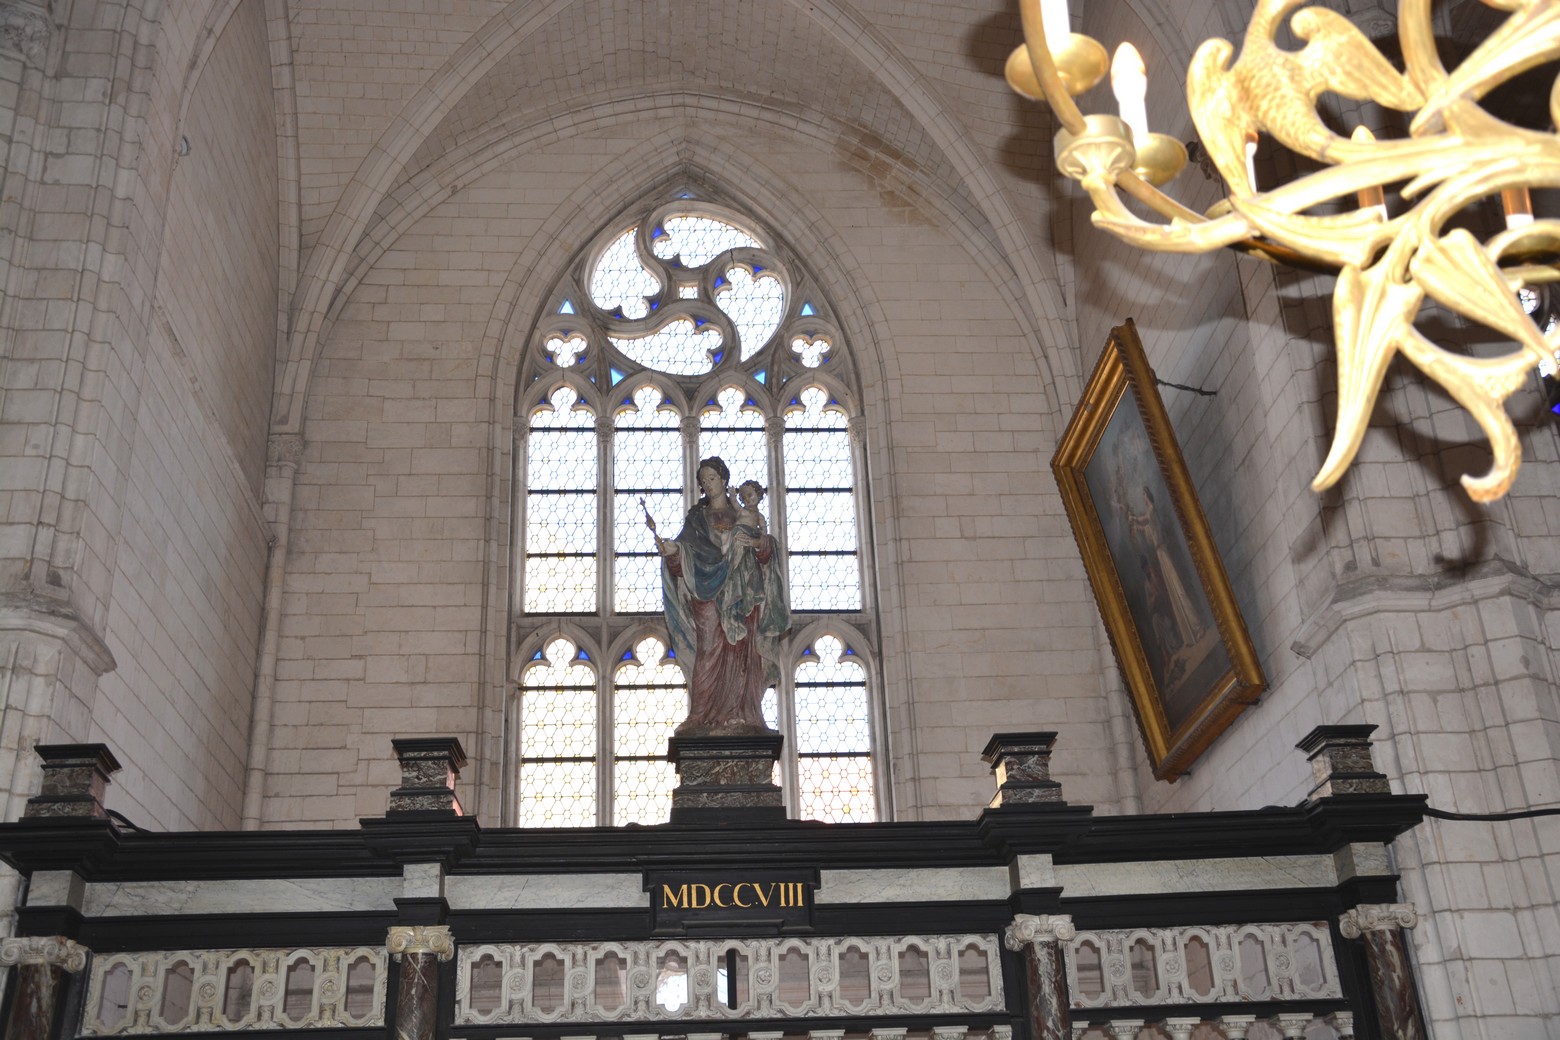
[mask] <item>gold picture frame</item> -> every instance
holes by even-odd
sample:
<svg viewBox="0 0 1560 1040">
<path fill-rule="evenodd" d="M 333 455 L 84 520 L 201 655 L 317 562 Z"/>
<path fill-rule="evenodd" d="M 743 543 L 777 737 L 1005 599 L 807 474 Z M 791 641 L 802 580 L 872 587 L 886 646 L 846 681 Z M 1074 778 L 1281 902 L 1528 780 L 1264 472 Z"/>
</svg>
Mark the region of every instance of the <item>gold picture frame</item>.
<svg viewBox="0 0 1560 1040">
<path fill-rule="evenodd" d="M 1132 320 L 1113 330 L 1051 463 L 1106 628 L 1130 695 L 1156 779 L 1177 779 L 1265 688 L 1265 680 Z"/>
</svg>

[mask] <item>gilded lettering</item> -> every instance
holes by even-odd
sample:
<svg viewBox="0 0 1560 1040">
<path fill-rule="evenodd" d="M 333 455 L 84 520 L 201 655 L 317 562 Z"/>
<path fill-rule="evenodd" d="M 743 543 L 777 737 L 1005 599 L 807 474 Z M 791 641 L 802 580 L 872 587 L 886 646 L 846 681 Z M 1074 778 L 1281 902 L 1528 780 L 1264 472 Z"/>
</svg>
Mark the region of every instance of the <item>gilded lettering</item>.
<svg viewBox="0 0 1560 1040">
<path fill-rule="evenodd" d="M 712 894 L 709 886 L 702 883 L 695 883 L 690 886 L 690 900 L 686 908 L 693 909 L 704 909 L 711 905 Z"/>
<path fill-rule="evenodd" d="M 743 887 L 750 887 L 756 890 L 757 886 L 750 883 L 739 883 L 733 887 L 732 895 L 734 905 L 741 908 L 748 908 L 752 906 L 752 902 L 746 902 L 742 901 L 740 894 Z"/>
<path fill-rule="evenodd" d="M 777 887 L 777 883 L 771 882 L 767 894 L 759 884 L 753 882 L 752 887 L 761 906 L 768 907 Z"/>
<path fill-rule="evenodd" d="M 688 884 L 683 884 L 674 892 L 671 886 L 663 883 L 662 908 L 684 908 L 688 906 Z"/>
<path fill-rule="evenodd" d="M 723 899 L 721 893 L 723 889 L 729 889 L 732 887 L 730 883 L 720 883 L 715 886 L 713 894 L 714 903 L 718 907 L 724 908 L 732 905 Z"/>
</svg>

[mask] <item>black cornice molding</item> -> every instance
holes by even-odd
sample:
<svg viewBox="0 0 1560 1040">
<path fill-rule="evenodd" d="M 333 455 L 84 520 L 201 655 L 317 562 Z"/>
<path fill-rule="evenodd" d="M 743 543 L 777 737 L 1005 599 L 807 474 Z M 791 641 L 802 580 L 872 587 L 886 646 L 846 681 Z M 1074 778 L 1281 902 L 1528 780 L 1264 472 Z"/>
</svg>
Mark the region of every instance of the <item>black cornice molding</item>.
<svg viewBox="0 0 1560 1040">
<path fill-rule="evenodd" d="M 408 862 L 438 862 L 453 874 L 637 873 L 644 871 L 763 865 L 837 869 L 1008 866 L 1020 855 L 1050 855 L 1061 865 L 1331 853 L 1350 843 L 1386 843 L 1421 822 L 1427 798 L 1421 795 L 1340 795 L 1285 809 L 1099 817 L 1087 805 L 988 809 L 976 820 L 914 823 L 843 824 L 791 821 L 712 827 L 682 825 L 544 830 L 482 827 L 472 818 L 366 818 L 358 830 L 157 833 L 124 829 L 108 821 L 33 819 L 0 826 L 0 859 L 27 875 L 39 870 L 72 870 L 93 881 L 184 880 L 398 876 Z"/>
</svg>

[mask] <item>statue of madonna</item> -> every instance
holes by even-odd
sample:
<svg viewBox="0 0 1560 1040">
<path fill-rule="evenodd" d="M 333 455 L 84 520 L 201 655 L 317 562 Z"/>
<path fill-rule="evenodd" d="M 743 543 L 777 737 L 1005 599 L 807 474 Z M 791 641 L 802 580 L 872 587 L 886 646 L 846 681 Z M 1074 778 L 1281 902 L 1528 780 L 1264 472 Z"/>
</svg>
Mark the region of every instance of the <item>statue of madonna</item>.
<svg viewBox="0 0 1560 1040">
<path fill-rule="evenodd" d="M 670 641 L 689 681 L 690 714 L 677 730 L 678 735 L 747 735 L 769 732 L 760 709 L 763 692 L 778 681 L 780 640 L 790 628 L 789 605 L 774 536 L 766 531 L 755 506 L 764 490 L 752 480 L 740 487 L 740 499 L 729 490 L 730 470 L 719 456 L 700 461 L 696 475 L 702 498 L 688 511 L 682 530 L 673 540 L 655 536 L 663 565 L 663 600 Z M 654 533 L 654 521 L 647 516 L 647 523 Z"/>
</svg>

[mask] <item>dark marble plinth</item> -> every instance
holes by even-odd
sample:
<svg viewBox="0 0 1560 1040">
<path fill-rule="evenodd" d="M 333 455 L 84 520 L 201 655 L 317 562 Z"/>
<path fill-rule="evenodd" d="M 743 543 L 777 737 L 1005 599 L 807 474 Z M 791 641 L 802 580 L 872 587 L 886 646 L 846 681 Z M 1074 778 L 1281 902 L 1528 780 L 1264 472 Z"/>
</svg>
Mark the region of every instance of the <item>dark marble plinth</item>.
<svg viewBox="0 0 1560 1040">
<path fill-rule="evenodd" d="M 718 824 L 743 821 L 785 819 L 782 790 L 771 781 L 784 739 L 773 731 L 748 735 L 678 735 L 670 739 L 669 756 L 677 768 L 679 783 L 673 792 L 671 823 Z"/>
<path fill-rule="evenodd" d="M 1049 760 L 1057 733 L 1053 731 L 1018 733 L 998 733 L 992 737 L 982 754 L 983 761 L 991 765 L 998 787 L 997 792 L 987 806 L 993 809 L 1015 806 L 1065 805 L 1061 784 L 1051 779 L 1049 773 Z"/>
<path fill-rule="evenodd" d="M 122 767 L 105 743 L 37 745 L 34 750 L 43 763 L 40 793 L 27 801 L 23 815 L 28 818 L 106 818 L 102 801 L 111 776 Z"/>
<path fill-rule="evenodd" d="M 458 739 L 451 737 L 396 739 L 391 741 L 402 771 L 401 785 L 392 791 L 387 815 L 391 816 L 408 813 L 462 815 L 463 810 L 455 794 L 455 786 L 460 770 L 466 763 L 466 756 Z"/>
<path fill-rule="evenodd" d="M 1388 778 L 1374 768 L 1370 736 L 1377 726 L 1366 724 L 1318 726 L 1295 746 L 1308 754 L 1316 784 L 1307 795 L 1307 801 L 1340 795 L 1360 794 L 1383 795 L 1391 793 Z"/>
</svg>

